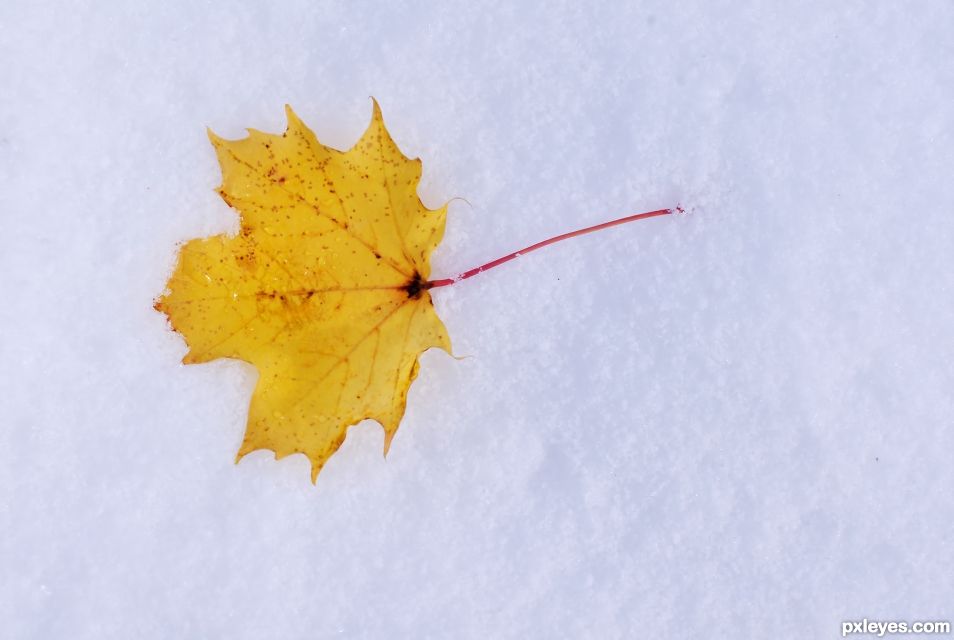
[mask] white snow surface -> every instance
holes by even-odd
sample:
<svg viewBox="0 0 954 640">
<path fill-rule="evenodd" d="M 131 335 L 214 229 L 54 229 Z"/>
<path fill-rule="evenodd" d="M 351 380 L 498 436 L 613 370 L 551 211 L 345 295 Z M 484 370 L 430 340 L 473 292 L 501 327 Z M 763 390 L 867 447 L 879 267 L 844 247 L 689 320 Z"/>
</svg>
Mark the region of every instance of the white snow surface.
<svg viewBox="0 0 954 640">
<path fill-rule="evenodd" d="M 0 9 L 0 638 L 836 638 L 843 620 L 951 620 L 954 615 L 954 4 L 945 1 L 512 3 L 506 2 L 9 2 Z M 178 242 L 236 229 L 237 217 L 214 192 L 221 175 L 204 127 L 235 139 L 248 127 L 280 133 L 288 102 L 326 144 L 347 149 L 367 126 L 373 94 L 402 150 L 423 160 L 422 200 L 431 207 L 455 197 L 444 241 L 434 256 L 434 277 L 446 277 L 552 235 L 640 211 L 683 204 L 688 214 L 643 221 L 560 243 L 432 295 L 462 360 L 428 351 L 388 459 L 379 424 L 359 423 L 312 487 L 307 460 L 259 451 L 234 465 L 257 372 L 237 360 L 184 367 L 185 343 L 151 307 L 174 267 Z"/>
</svg>

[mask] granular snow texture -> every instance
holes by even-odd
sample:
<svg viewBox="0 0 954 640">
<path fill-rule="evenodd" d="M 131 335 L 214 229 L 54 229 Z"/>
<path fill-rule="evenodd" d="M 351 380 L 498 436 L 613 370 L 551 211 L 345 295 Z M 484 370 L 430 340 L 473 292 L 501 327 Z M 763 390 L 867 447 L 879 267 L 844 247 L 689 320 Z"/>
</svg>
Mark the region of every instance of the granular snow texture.
<svg viewBox="0 0 954 640">
<path fill-rule="evenodd" d="M 836 638 L 843 620 L 951 620 L 954 615 L 954 70 L 954 5 L 949 2 L 486 2 L 11 2 L 0 4 L 0 632 L 2 638 Z M 377 423 L 359 423 L 312 487 L 307 460 L 259 451 L 233 465 L 257 372 L 237 360 L 183 367 L 184 342 L 151 307 L 173 269 L 178 242 L 235 229 L 238 218 L 214 193 L 220 173 L 204 127 L 235 139 L 248 127 L 279 133 L 288 102 L 327 144 L 347 149 L 370 120 L 372 94 L 402 150 L 425 163 L 420 195 L 430 207 L 454 197 L 445 241 L 434 255 L 434 275 L 443 278 L 552 235 L 632 213 L 682 204 L 687 215 L 653 219 L 570 240 L 433 294 L 461 360 L 427 352 L 388 459 Z"/>
</svg>

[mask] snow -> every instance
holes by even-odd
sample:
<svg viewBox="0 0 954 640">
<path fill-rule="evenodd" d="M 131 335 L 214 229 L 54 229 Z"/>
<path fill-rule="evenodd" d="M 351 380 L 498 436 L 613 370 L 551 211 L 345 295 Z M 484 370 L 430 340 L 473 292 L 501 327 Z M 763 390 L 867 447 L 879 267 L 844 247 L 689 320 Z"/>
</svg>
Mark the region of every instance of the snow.
<svg viewBox="0 0 954 640">
<path fill-rule="evenodd" d="M 7 638 L 835 638 L 843 620 L 954 619 L 954 399 L 954 218 L 954 5 L 945 1 L 544 3 L 290 2 L 49 3 L 12 1 L 0 4 L 0 417 L 0 636 Z M 247 127 L 280 132 L 286 101 L 330 145 L 347 148 L 367 125 L 374 95 L 399 146 L 425 163 L 421 196 L 430 207 L 454 197 L 446 240 L 435 254 L 434 275 L 444 278 L 552 235 L 625 215 L 681 203 L 690 213 L 634 223 L 555 245 L 433 294 L 461 360 L 429 351 L 387 461 L 380 426 L 358 424 L 312 487 L 303 455 L 276 462 L 263 450 L 233 465 L 256 372 L 243 362 L 179 365 L 186 346 L 150 306 L 172 271 L 178 241 L 236 228 L 235 216 L 213 191 L 220 174 L 204 128 L 235 138 Z"/>
</svg>

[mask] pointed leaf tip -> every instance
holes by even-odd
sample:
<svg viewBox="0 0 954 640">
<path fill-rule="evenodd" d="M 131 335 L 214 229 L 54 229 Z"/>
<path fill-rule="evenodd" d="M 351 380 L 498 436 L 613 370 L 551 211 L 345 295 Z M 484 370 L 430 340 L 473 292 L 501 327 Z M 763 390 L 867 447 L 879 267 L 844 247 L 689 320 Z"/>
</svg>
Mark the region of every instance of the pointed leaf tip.
<svg viewBox="0 0 954 640">
<path fill-rule="evenodd" d="M 284 106 L 286 117 L 287 125 L 287 129 L 291 129 L 293 124 L 296 124 L 300 122 L 300 119 L 289 104 L 285 104 Z"/>
<path fill-rule="evenodd" d="M 372 121 L 379 121 L 383 123 L 383 117 L 380 106 L 378 102 L 375 97 L 371 96 L 372 104 Z"/>
</svg>

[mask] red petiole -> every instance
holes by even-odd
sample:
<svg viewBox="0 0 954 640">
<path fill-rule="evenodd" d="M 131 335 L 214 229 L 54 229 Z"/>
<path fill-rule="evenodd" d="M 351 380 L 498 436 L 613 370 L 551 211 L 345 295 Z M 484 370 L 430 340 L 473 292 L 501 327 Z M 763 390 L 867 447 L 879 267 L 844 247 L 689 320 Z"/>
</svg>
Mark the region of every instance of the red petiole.
<svg viewBox="0 0 954 640">
<path fill-rule="evenodd" d="M 482 265 L 461 273 L 457 277 L 428 281 L 423 287 L 429 289 L 451 285 L 510 261 L 525 254 L 555 243 L 574 237 L 583 235 L 611 227 L 643 219 L 672 214 L 676 212 L 683 212 L 682 207 L 678 206 L 673 209 L 662 209 L 628 216 L 600 224 L 555 236 L 504 256 Z"/>
</svg>

